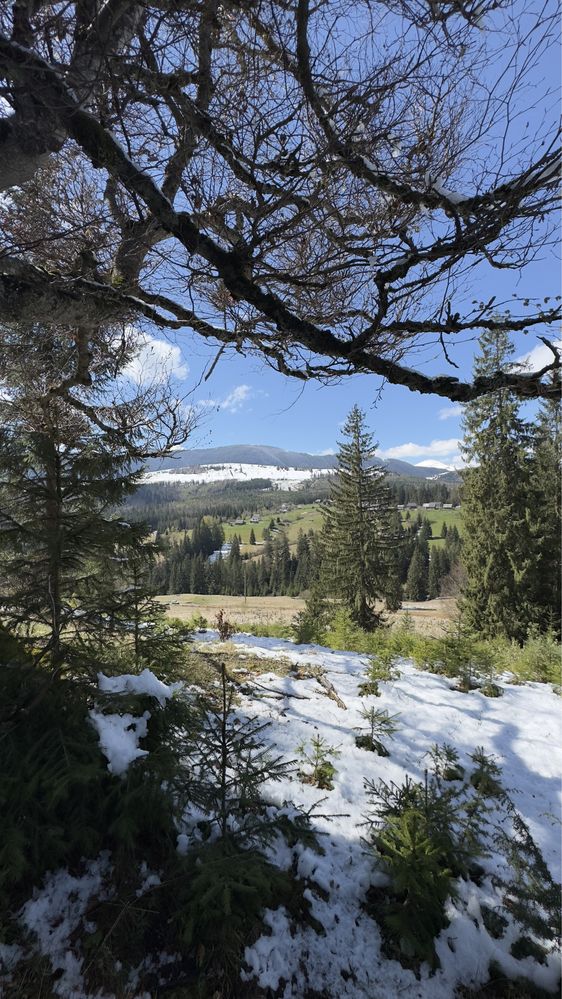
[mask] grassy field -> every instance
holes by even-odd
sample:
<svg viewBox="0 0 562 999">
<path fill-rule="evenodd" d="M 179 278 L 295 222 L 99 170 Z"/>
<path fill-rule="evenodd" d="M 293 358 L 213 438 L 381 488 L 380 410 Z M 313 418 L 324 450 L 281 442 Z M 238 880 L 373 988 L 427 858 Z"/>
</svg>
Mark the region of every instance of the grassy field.
<svg viewBox="0 0 562 999">
<path fill-rule="evenodd" d="M 456 526 L 461 537 L 463 533 L 463 525 L 462 508 L 450 510 L 436 509 L 438 510 L 428 510 L 421 507 L 408 511 L 401 511 L 403 523 L 406 524 L 416 519 L 419 513 L 430 521 L 432 528 L 433 535 L 432 542 L 436 545 L 442 545 L 441 534 L 442 525 L 445 523 L 448 528 Z M 407 522 L 406 515 L 409 512 L 411 520 Z"/>
<path fill-rule="evenodd" d="M 439 536 L 443 523 L 446 523 L 448 528 L 455 525 L 462 535 L 463 522 L 462 513 L 462 507 L 450 510 L 442 509 L 426 509 L 419 507 L 411 511 L 401 510 L 403 521 L 406 521 L 406 514 L 410 513 L 411 520 L 415 520 L 419 513 L 430 521 L 434 535 Z"/>
<path fill-rule="evenodd" d="M 298 611 L 302 610 L 305 605 L 304 599 L 287 597 L 251 597 L 215 595 L 180 594 L 157 597 L 156 599 L 167 606 L 167 613 L 171 616 L 187 621 L 198 614 L 208 619 L 209 627 L 214 627 L 216 613 L 222 608 L 227 618 L 238 625 L 251 622 L 263 625 L 280 623 L 289 624 Z"/>
<path fill-rule="evenodd" d="M 273 519 L 277 528 L 284 530 L 293 549 L 296 544 L 300 531 L 305 533 L 311 530 L 320 531 L 323 519 L 319 504 L 306 504 L 294 508 L 285 513 L 275 510 L 266 512 L 257 523 L 252 523 L 248 517 L 244 524 L 238 525 L 224 521 L 223 525 L 226 541 L 230 541 L 235 534 L 241 538 L 242 552 L 258 557 L 263 541 L 263 532 Z M 411 520 L 415 520 L 418 513 L 430 520 L 434 536 L 432 540 L 435 545 L 442 545 L 440 536 L 443 523 L 450 527 L 455 525 L 462 536 L 463 531 L 462 516 L 462 509 L 448 510 L 426 510 L 421 507 L 410 511 L 402 511 L 402 521 L 406 523 L 406 514 L 409 513 Z M 174 532 L 168 534 L 170 541 L 180 542 L 183 537 L 183 532 Z M 257 545 L 249 546 L 250 533 L 253 528 Z M 280 507 L 284 501 L 281 496 L 279 502 Z M 281 521 L 279 525 L 277 518 Z"/>
<path fill-rule="evenodd" d="M 272 518 L 275 522 L 276 527 L 284 529 L 290 542 L 296 542 L 300 531 L 306 532 L 311 529 L 319 530 L 322 524 L 322 516 L 318 505 L 310 504 L 294 508 L 285 513 L 271 511 L 267 513 L 255 524 L 248 519 L 244 525 L 232 525 L 224 521 L 225 540 L 230 540 L 235 534 L 239 536 L 243 544 L 248 544 L 250 533 L 253 528 L 257 542 L 262 541 L 263 529 L 269 527 Z M 282 522 L 277 524 L 277 517 Z"/>
<path fill-rule="evenodd" d="M 272 511 L 263 516 L 257 524 L 252 524 L 248 519 L 244 525 L 232 525 L 224 522 L 225 540 L 230 540 L 235 534 L 241 537 L 242 544 L 248 544 L 250 532 L 253 527 L 257 542 L 261 542 L 264 528 L 268 527 L 272 519 L 276 522 L 276 526 L 284 529 L 290 543 L 296 542 L 300 531 L 306 532 L 311 529 L 317 531 L 321 529 L 323 520 L 321 510 L 317 504 L 308 504 L 296 508 L 286 513 Z M 418 512 L 430 521 L 433 530 L 434 540 L 440 538 L 441 530 L 444 523 L 449 527 L 456 526 L 462 536 L 463 529 L 462 518 L 462 509 L 444 510 L 427 510 L 420 507 L 412 511 L 402 511 L 402 519 L 406 524 L 406 514 L 409 512 L 411 520 L 415 520 Z M 278 517 L 281 522 L 280 526 L 277 522 Z"/>
<path fill-rule="evenodd" d="M 223 609 L 227 618 L 239 626 L 252 623 L 262 626 L 273 624 L 290 624 L 296 613 L 304 608 L 305 602 L 302 598 L 280 597 L 256 597 L 186 594 L 160 596 L 155 599 L 167 606 L 167 614 L 184 621 L 200 615 L 206 618 L 210 627 L 214 627 L 215 617 L 219 610 Z M 389 621 L 398 621 L 407 612 L 411 615 L 416 632 L 439 635 L 456 613 L 456 600 L 447 598 L 422 602 L 413 602 L 405 601 L 401 610 L 389 616 Z"/>
</svg>

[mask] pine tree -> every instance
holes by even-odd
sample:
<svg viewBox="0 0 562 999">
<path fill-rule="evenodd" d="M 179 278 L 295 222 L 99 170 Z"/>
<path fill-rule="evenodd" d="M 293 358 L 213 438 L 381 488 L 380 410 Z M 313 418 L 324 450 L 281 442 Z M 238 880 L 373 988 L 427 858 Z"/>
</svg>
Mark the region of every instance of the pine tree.
<svg viewBox="0 0 562 999">
<path fill-rule="evenodd" d="M 240 551 L 240 544 L 238 536 L 234 535 L 232 539 L 230 552 L 226 561 L 226 565 L 228 573 L 228 592 L 232 595 L 241 594 L 243 586 L 242 563 Z"/>
<path fill-rule="evenodd" d="M 325 519 L 322 536 L 321 586 L 325 593 L 343 604 L 360 627 L 371 630 L 380 623 L 381 615 L 375 611 L 375 602 L 385 600 L 396 606 L 396 550 L 400 541 L 393 526 L 393 509 L 384 468 L 371 462 L 375 449 L 372 435 L 365 429 L 365 415 L 355 405 L 349 415 L 343 430 L 346 439 L 340 443 L 338 455 L 338 471 L 331 484 L 329 501 L 324 510 Z"/>
<path fill-rule="evenodd" d="M 252 545 L 256 545 L 256 540 L 255 533 L 253 528 L 251 528 L 249 536 L 249 544 Z"/>
<path fill-rule="evenodd" d="M 536 623 L 541 631 L 551 628 L 559 635 L 561 628 L 561 605 L 560 540 L 562 535 L 560 477 L 562 461 L 562 417 L 559 404 L 555 401 L 544 401 L 541 405 L 533 438 L 533 461 L 531 481 L 531 512 L 532 528 L 537 550 L 536 575 L 536 603 L 542 613 Z"/>
<path fill-rule="evenodd" d="M 427 541 L 423 538 L 415 545 L 409 568 L 404 591 L 406 598 L 410 600 L 426 600 L 428 595 L 429 554 Z"/>
<path fill-rule="evenodd" d="M 298 535 L 297 546 L 297 565 L 294 582 L 296 591 L 298 594 L 308 587 L 310 576 L 310 555 L 309 542 L 307 537 L 301 530 Z"/>
<path fill-rule="evenodd" d="M 430 555 L 428 585 L 428 599 L 434 599 L 439 596 L 440 588 L 440 580 L 443 575 L 441 561 L 441 549 L 432 546 Z"/>
<path fill-rule="evenodd" d="M 0 596 L 5 621 L 13 631 L 29 635 L 29 649 L 58 669 L 64 661 L 85 663 L 110 641 L 131 636 L 131 628 L 159 612 L 148 596 L 151 551 L 142 525 L 132 526 L 119 518 L 118 509 L 134 489 L 142 473 L 138 459 L 142 452 L 137 429 L 128 422 L 132 414 L 128 404 L 104 404 L 104 386 L 115 374 L 115 364 L 93 345 L 89 361 L 97 379 L 92 390 L 83 389 L 77 406 L 52 388 L 74 374 L 76 359 L 70 336 L 35 327 L 23 330 L 3 330 L 4 351 L 0 360 L 0 374 L 7 388 L 0 402 Z M 138 585 L 143 576 L 142 603 Z M 136 581 L 130 576 L 135 565 Z"/>
<path fill-rule="evenodd" d="M 505 389 L 501 388 L 465 406 L 463 453 L 470 465 L 463 474 L 463 516 L 464 520 L 463 561 L 467 576 L 462 605 L 467 625 L 487 637 L 502 636 L 519 641 L 526 639 L 529 628 L 541 617 L 537 602 L 537 547 L 531 529 L 531 499 L 530 482 L 532 463 L 529 454 L 530 435 L 528 426 L 520 419 L 518 401 Z M 506 333 L 485 332 L 480 339 L 481 353 L 475 363 L 475 376 L 489 375 L 510 362 L 512 348 Z"/>
<path fill-rule="evenodd" d="M 199 554 L 192 559 L 191 574 L 191 592 L 195 594 L 205 594 L 207 591 L 205 567 L 203 555 Z"/>
</svg>

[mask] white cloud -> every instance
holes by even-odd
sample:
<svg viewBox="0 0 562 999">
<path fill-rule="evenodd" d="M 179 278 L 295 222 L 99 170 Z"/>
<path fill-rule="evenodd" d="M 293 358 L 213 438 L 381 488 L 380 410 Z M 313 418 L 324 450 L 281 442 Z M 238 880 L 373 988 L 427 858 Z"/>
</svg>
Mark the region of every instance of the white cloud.
<svg viewBox="0 0 562 999">
<path fill-rule="evenodd" d="M 199 409 L 207 410 L 226 411 L 231 413 L 235 413 L 239 411 L 247 400 L 254 394 L 252 388 L 246 384 L 242 384 L 237 386 L 222 399 L 223 400 L 210 398 L 196 403 Z"/>
<path fill-rule="evenodd" d="M 514 363 L 524 367 L 530 371 L 539 371 L 554 360 L 554 356 L 551 350 L 543 343 L 538 343 L 531 351 L 516 358 Z M 562 348 L 562 340 L 552 341 L 557 348 Z"/>
<path fill-rule="evenodd" d="M 447 406 L 439 410 L 438 415 L 438 419 L 442 421 L 455 418 L 460 418 L 463 412 L 463 408 L 461 404 L 454 404 L 451 406 Z"/>
<path fill-rule="evenodd" d="M 425 459 L 433 457 L 446 459 L 448 463 L 452 463 L 451 456 L 458 457 L 459 439 L 456 438 L 432 440 L 429 444 L 418 444 L 410 442 L 386 449 L 377 452 L 380 457 L 401 459 L 408 460 L 412 458 L 418 458 Z"/>
<path fill-rule="evenodd" d="M 137 384 L 155 382 L 163 382 L 172 377 L 179 379 L 185 378 L 189 372 L 189 368 L 182 355 L 181 349 L 177 346 L 140 332 L 137 343 L 138 348 L 135 356 L 124 369 L 124 374 Z"/>
<path fill-rule="evenodd" d="M 220 403 L 221 410 L 225 410 L 232 413 L 238 412 L 249 398 L 251 394 L 251 387 L 245 384 L 237 385 Z"/>
</svg>

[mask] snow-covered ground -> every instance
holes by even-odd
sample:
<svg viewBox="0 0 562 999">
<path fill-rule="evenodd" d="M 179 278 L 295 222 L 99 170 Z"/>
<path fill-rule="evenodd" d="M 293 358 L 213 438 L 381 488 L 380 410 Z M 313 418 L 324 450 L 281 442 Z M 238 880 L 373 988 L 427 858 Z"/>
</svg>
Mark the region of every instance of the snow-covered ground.
<svg viewBox="0 0 562 999">
<path fill-rule="evenodd" d="M 470 768 L 469 754 L 480 746 L 502 766 L 502 782 L 538 844 L 554 877 L 560 879 L 560 701 L 548 685 L 500 683 L 504 696 L 490 699 L 476 690 L 466 695 L 452 689 L 453 681 L 417 669 L 407 661 L 399 662 L 400 678 L 380 684 L 381 697 L 361 696 L 357 688 L 365 678 L 366 656 L 239 634 L 232 639 L 239 650 L 272 662 L 282 657 L 308 673 L 306 666 L 318 667 L 343 704 L 331 699 L 313 674 L 300 679 L 291 672 L 281 676 L 272 671 L 255 676 L 256 697 L 243 696 L 238 711 L 271 723 L 262 735 L 276 753 L 294 761 L 299 744 L 319 735 L 336 751 L 330 754 L 336 769 L 332 790 L 322 790 L 302 782 L 297 773 L 264 789 L 275 803 L 291 802 L 311 812 L 313 826 L 326 850 L 323 856 L 300 844 L 291 849 L 281 840 L 268 856 L 282 868 L 295 863 L 297 874 L 310 883 L 306 891 L 314 917 L 324 928 L 323 936 L 310 926 L 295 926 L 283 907 L 265 911 L 266 932 L 246 949 L 243 979 L 273 990 L 280 999 L 301 999 L 310 989 L 329 997 L 353 999 L 452 999 L 460 983 L 476 988 L 486 981 L 490 960 L 496 960 L 510 977 L 525 976 L 544 988 L 555 991 L 560 971 L 558 954 L 550 954 L 543 965 L 528 957 L 517 961 L 509 952 L 511 944 L 522 935 L 522 928 L 511 922 L 503 939 L 493 939 L 483 924 L 481 905 L 497 908 L 501 900 L 488 875 L 479 888 L 472 881 L 458 883 L 458 896 L 447 905 L 449 924 L 436 941 L 441 966 L 433 975 L 425 964 L 419 977 L 383 955 L 379 927 L 363 908 L 369 887 L 387 884 L 386 876 L 363 842 L 368 805 L 364 779 L 402 783 L 407 775 L 422 781 L 432 744 L 448 742 L 457 748 L 461 763 Z M 54 873 L 23 909 L 22 922 L 37 933 L 42 953 L 49 954 L 54 967 L 63 969 L 63 996 L 85 999 L 80 987 L 80 963 L 64 950 L 86 903 L 88 890 L 96 891 L 109 859 L 105 856 L 88 867 L 84 887 L 65 872 Z M 355 746 L 356 730 L 366 728 L 360 710 L 367 705 L 384 709 L 396 716 L 399 728 L 393 740 L 384 740 L 391 755 L 385 759 Z M 160 699 L 174 693 L 146 672 L 139 679 L 113 681 L 100 675 L 100 687 L 113 692 L 139 684 Z M 494 852 L 482 861 L 487 872 L 502 871 L 503 858 Z M 18 957 L 0 944 L 0 966 Z M 199 642 L 217 642 L 216 631 L 196 636 Z M 100 731 L 102 748 L 111 765 L 111 747 Z M 177 848 L 184 853 L 187 837 L 180 829 Z M 141 735 L 138 727 L 130 736 L 136 752 Z M 142 757 L 131 765 L 143 767 Z"/>
<path fill-rule="evenodd" d="M 230 463 L 226 463 L 218 465 L 205 465 L 193 468 L 186 468 L 181 471 L 165 470 L 146 473 L 143 480 L 145 484 L 158 483 L 207 483 L 219 481 L 246 481 L 259 478 L 269 479 L 282 489 L 291 490 L 299 487 L 302 483 L 322 475 L 330 474 L 330 470 L 322 469 L 305 469 L 249 464 Z"/>
<path fill-rule="evenodd" d="M 358 690 L 367 662 L 364 656 L 239 634 L 233 640 L 237 646 L 263 658 L 284 656 L 297 665 L 320 666 L 347 708 L 339 707 L 313 678 L 301 680 L 272 673 L 259 676 L 259 687 L 284 696 L 279 700 L 245 700 L 244 709 L 271 722 L 263 734 L 274 750 L 294 760 L 298 745 L 318 734 L 338 750 L 333 791 L 325 791 L 301 782 L 297 776 L 267 789 L 275 801 L 291 800 L 307 809 L 317 804 L 314 827 L 324 835 L 325 856 L 300 848 L 297 873 L 314 881 L 329 895 L 327 901 L 310 892 L 313 915 L 326 929 L 324 938 L 309 927 L 290 933 L 288 915 L 281 909 L 266 913 L 268 931 L 245 953 L 249 977 L 274 990 L 285 980 L 283 999 L 299 999 L 309 987 L 332 996 L 372 999 L 396 996 L 419 999 L 451 999 L 459 983 L 478 985 L 486 981 L 489 962 L 497 959 L 511 977 L 525 975 L 544 988 L 555 989 L 561 967 L 555 954 L 542 966 L 530 958 L 515 960 L 508 949 L 522 932 L 512 924 L 503 940 L 492 939 L 483 924 L 479 905 L 498 906 L 499 897 L 487 879 L 482 887 L 460 881 L 459 897 L 447 907 L 450 923 L 435 945 L 442 967 L 432 976 L 427 967 L 418 982 L 413 973 L 381 955 L 379 927 L 362 910 L 368 886 L 385 883 L 374 858 L 366 853 L 362 840 L 367 803 L 364 778 L 402 784 L 406 775 L 422 781 L 432 744 L 448 742 L 458 749 L 462 765 L 470 765 L 468 755 L 481 745 L 502 767 L 502 781 L 539 846 L 554 877 L 560 879 L 560 700 L 546 684 L 502 685 L 504 697 L 489 698 L 475 690 L 467 695 L 451 689 L 452 680 L 416 669 L 411 663 L 401 661 L 399 680 L 380 683 L 381 697 L 360 697 Z M 371 705 L 399 715 L 399 732 L 387 745 L 391 756 L 384 758 L 355 747 L 356 728 L 366 729 L 360 708 Z M 490 871 L 501 865 L 502 859 L 494 855 L 483 862 Z"/>
</svg>

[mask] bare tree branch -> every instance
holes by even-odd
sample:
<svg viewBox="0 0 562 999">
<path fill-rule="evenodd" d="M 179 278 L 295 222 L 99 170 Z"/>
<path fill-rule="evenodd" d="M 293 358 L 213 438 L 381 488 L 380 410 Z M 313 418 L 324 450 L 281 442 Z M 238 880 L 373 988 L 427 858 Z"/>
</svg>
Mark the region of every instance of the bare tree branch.
<svg viewBox="0 0 562 999">
<path fill-rule="evenodd" d="M 5 233 L 0 239 L 0 314 L 6 322 L 45 317 L 83 330 L 85 341 L 97 325 L 140 317 L 162 329 L 188 328 L 219 344 L 259 354 L 280 371 L 303 380 L 366 371 L 415 391 L 466 401 L 503 384 L 525 399 L 554 394 L 560 363 L 558 351 L 542 373 L 502 371 L 491 379 L 465 382 L 450 374 L 432 375 L 411 367 L 416 345 L 422 337 L 440 347 L 444 363 L 456 367 L 451 347 L 482 329 L 547 332 L 561 317 L 557 301 L 467 304 L 463 284 L 471 286 L 483 268 L 518 271 L 551 243 L 560 163 L 558 136 L 545 111 L 532 142 L 510 127 L 525 112 L 519 93 L 556 34 L 554 12 L 538 8 L 525 35 L 509 0 L 474 3 L 457 0 L 385 0 L 380 5 L 358 4 L 355 37 L 347 34 L 345 7 L 323 0 L 267 0 L 258 6 L 230 0 L 224 5 L 183 0 L 174 5 L 126 0 L 75 0 L 62 23 L 47 4 L 0 16 L 0 75 L 12 113 L 0 120 L 0 188 L 23 183 L 0 207 Z M 487 49 L 482 17 L 506 37 L 505 53 L 495 42 Z M 57 200 L 64 202 L 69 224 L 52 214 Z M 1 153 L 10 150 L 15 170 Z M 175 295 L 166 293 L 175 274 Z M 79 377 L 89 377 L 85 360 Z"/>
</svg>

